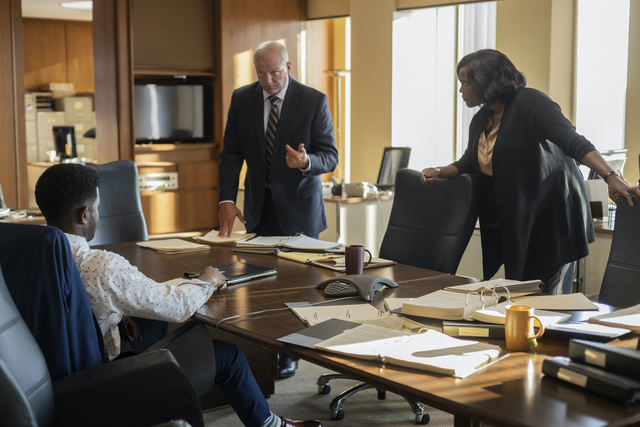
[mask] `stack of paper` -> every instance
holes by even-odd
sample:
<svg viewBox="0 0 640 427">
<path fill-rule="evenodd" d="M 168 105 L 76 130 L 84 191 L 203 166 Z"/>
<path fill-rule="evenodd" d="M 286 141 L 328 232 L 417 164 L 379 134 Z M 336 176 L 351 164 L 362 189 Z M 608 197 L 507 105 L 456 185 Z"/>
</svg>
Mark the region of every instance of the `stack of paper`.
<svg viewBox="0 0 640 427">
<path fill-rule="evenodd" d="M 287 248 L 302 251 L 324 251 L 342 246 L 336 242 L 329 242 L 316 239 L 300 234 L 292 237 L 284 236 L 256 237 L 250 240 L 243 241 L 236 243 L 236 248 L 247 248 L 251 249 L 260 248 Z"/>
<path fill-rule="evenodd" d="M 507 294 L 512 297 L 532 294 L 541 292 L 544 287 L 543 281 L 538 280 L 522 281 L 503 279 L 496 279 L 493 280 L 469 284 L 448 287 L 444 290 L 455 292 L 467 293 L 472 292 L 477 292 L 479 293 L 484 290 L 485 295 L 490 294 L 493 289 L 499 296 L 507 296 Z"/>
<path fill-rule="evenodd" d="M 179 239 L 167 239 L 165 240 L 157 240 L 141 242 L 136 243 L 140 246 L 152 249 L 164 254 L 174 254 L 209 250 L 210 246 L 207 245 L 197 244 Z"/>
<path fill-rule="evenodd" d="M 421 334 L 409 334 L 370 325 L 362 325 L 346 330 L 340 334 L 315 345 L 318 349 L 381 363 L 400 366 L 463 378 L 481 369 L 498 358 L 501 351 L 500 347 L 469 340 L 461 340 L 447 336 L 434 330 L 429 330 Z"/>
<path fill-rule="evenodd" d="M 589 318 L 589 323 L 595 323 L 610 326 L 630 329 L 634 331 L 640 333 L 640 305 L 636 305 L 631 307 L 619 310 L 607 314 Z"/>
<path fill-rule="evenodd" d="M 218 237 L 219 231 L 213 230 L 203 236 L 194 237 L 194 240 L 206 243 L 217 245 L 232 245 L 242 241 L 250 239 L 257 235 L 254 233 L 238 232 L 234 232 L 228 237 Z"/>
<path fill-rule="evenodd" d="M 282 252 L 278 253 L 278 257 L 325 268 L 342 273 L 346 273 L 346 259 L 344 255 L 324 252 L 320 253 L 302 252 L 293 251 L 289 252 Z M 398 264 L 394 261 L 374 257 L 368 265 L 364 266 L 364 269 L 367 269 Z"/>
</svg>

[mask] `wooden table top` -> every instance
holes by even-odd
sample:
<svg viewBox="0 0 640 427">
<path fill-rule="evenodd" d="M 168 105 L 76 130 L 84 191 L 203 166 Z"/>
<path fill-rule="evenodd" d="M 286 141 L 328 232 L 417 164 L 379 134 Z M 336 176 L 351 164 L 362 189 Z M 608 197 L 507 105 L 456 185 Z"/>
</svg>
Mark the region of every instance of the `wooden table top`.
<svg viewBox="0 0 640 427">
<path fill-rule="evenodd" d="M 599 396 L 541 375 L 541 363 L 548 356 L 567 355 L 567 342 L 543 338 L 535 350 L 527 352 L 508 352 L 503 340 L 488 340 L 493 344 L 499 345 L 508 356 L 475 374 L 463 379 L 392 367 L 280 343 L 277 338 L 305 329 L 302 322 L 284 306 L 285 302 L 325 300 L 323 292 L 314 288 L 320 281 L 340 275 L 330 270 L 306 265 L 268 255 L 232 253 L 228 247 L 213 247 L 210 251 L 172 255 L 164 255 L 131 243 L 100 246 L 121 254 L 148 276 L 158 281 L 164 281 L 181 276 L 183 272 L 237 261 L 277 268 L 279 274 L 231 286 L 215 294 L 194 316 L 200 321 L 275 349 L 284 350 L 317 364 L 412 398 L 455 415 L 455 426 L 471 425 L 472 420 L 489 423 L 496 426 L 580 426 L 629 425 L 640 422 L 640 406 L 626 407 Z M 396 265 L 367 271 L 367 273 L 389 278 L 397 282 L 399 287 L 377 292 L 372 303 L 381 309 L 385 297 L 416 297 L 451 285 L 469 283 L 475 280 L 403 265 Z M 280 309 L 221 322 L 218 326 L 221 319 L 251 312 Z M 621 345 L 635 348 L 637 337 L 616 342 Z"/>
</svg>

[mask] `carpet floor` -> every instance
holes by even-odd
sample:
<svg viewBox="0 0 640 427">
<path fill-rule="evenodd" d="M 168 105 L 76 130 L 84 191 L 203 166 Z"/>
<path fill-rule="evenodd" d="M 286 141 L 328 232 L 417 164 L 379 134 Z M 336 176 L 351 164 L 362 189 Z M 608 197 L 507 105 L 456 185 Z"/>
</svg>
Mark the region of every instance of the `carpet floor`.
<svg viewBox="0 0 640 427">
<path fill-rule="evenodd" d="M 275 414 L 292 419 L 316 419 L 322 422 L 324 426 L 339 427 L 372 426 L 416 426 L 415 417 L 404 398 L 388 392 L 386 400 L 378 401 L 376 389 L 370 389 L 357 393 L 344 403 L 345 416 L 343 420 L 331 420 L 329 406 L 332 399 L 344 390 L 355 384 L 355 380 L 331 380 L 332 392 L 328 395 L 322 395 L 317 392 L 316 381 L 319 375 L 330 371 L 319 366 L 301 360 L 295 376 L 285 380 L 277 380 L 275 384 L 275 394 L 267 399 L 271 409 Z M 206 427 L 242 427 L 242 424 L 231 407 L 208 411 L 204 415 Z M 453 415 L 428 407 L 427 412 L 430 416 L 429 427 L 453 427 Z"/>
</svg>

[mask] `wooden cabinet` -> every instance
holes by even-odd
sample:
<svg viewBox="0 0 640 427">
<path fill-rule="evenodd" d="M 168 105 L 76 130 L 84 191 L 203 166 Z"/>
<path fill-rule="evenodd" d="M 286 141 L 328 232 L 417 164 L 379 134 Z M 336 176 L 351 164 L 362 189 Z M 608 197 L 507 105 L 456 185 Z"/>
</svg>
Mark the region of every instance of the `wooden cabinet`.
<svg viewBox="0 0 640 427">
<path fill-rule="evenodd" d="M 138 165 L 139 175 L 166 172 L 178 172 L 178 190 L 169 190 L 141 191 L 142 206 L 149 234 L 159 234 L 192 231 L 209 231 L 218 225 L 218 179 L 217 166 L 218 150 L 216 144 L 167 144 L 135 146 L 135 161 Z"/>
</svg>

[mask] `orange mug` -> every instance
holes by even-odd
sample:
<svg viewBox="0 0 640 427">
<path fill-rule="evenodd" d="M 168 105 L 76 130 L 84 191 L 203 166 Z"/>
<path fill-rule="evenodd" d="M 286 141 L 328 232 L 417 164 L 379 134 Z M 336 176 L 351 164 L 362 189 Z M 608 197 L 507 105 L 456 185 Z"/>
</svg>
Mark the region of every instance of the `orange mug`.
<svg viewBox="0 0 640 427">
<path fill-rule="evenodd" d="M 534 315 L 534 308 L 529 306 L 519 305 L 508 305 L 506 309 L 505 331 L 506 345 L 508 349 L 519 351 L 529 349 L 532 340 L 542 337 L 545 330 L 544 326 L 538 317 Z M 534 320 L 538 322 L 540 326 L 538 333 L 534 335 Z"/>
</svg>

